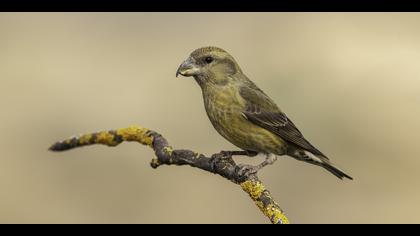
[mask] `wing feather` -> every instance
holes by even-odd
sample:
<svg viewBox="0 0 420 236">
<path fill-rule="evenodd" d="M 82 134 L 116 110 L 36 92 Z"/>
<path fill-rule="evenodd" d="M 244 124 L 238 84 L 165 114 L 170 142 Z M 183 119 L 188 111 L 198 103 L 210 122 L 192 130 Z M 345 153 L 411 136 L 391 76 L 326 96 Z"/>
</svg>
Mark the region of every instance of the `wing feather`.
<svg viewBox="0 0 420 236">
<path fill-rule="evenodd" d="M 312 153 L 316 155 L 326 156 L 316 148 L 308 141 L 304 137 L 297 127 L 294 124 L 277 106 L 265 93 L 253 84 L 250 86 L 245 86 L 240 88 L 240 95 L 246 102 L 246 108 L 243 112 L 243 115 L 251 122 L 259 126 L 272 132 L 280 137 L 287 142 Z"/>
</svg>

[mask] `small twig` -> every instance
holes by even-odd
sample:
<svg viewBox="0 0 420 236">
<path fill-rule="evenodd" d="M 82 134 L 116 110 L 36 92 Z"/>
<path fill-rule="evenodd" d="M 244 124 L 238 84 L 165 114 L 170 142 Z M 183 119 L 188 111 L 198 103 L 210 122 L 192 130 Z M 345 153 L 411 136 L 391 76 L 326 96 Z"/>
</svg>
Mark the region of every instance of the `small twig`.
<svg viewBox="0 0 420 236">
<path fill-rule="evenodd" d="M 152 147 L 157 158 L 153 158 L 150 164 L 154 168 L 164 165 L 187 165 L 201 169 L 221 176 L 241 186 L 244 191 L 248 194 L 265 216 L 269 218 L 272 223 L 279 224 L 288 224 L 288 220 L 279 206 L 272 198 L 270 193 L 264 186 L 255 173 L 243 171 L 246 165 L 237 165 L 232 158 L 232 155 L 255 155 L 255 153 L 250 153 L 243 151 L 224 151 L 214 154 L 210 157 L 188 150 L 174 150 L 163 136 L 158 133 L 139 126 L 129 126 L 131 127 L 115 130 L 98 132 L 70 138 L 66 140 L 56 143 L 50 147 L 50 151 L 63 151 L 78 147 L 96 144 L 101 144 L 109 146 L 115 146 L 125 141 L 134 141 Z"/>
</svg>

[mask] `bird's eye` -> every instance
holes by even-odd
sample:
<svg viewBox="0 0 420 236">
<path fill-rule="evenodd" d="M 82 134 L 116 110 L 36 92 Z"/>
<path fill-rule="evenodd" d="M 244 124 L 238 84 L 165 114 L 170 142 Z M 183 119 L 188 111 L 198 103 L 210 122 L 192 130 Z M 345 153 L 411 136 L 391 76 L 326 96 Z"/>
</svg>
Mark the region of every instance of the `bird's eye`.
<svg viewBox="0 0 420 236">
<path fill-rule="evenodd" d="M 212 57 L 206 57 L 205 60 L 206 63 L 209 64 L 212 62 L 213 62 L 214 58 Z"/>
</svg>

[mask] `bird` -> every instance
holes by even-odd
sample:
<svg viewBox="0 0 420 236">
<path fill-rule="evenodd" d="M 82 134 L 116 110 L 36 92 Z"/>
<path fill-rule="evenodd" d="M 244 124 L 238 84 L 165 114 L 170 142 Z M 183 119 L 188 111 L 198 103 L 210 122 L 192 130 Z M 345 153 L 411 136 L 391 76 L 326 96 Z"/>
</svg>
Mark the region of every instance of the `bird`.
<svg viewBox="0 0 420 236">
<path fill-rule="evenodd" d="M 262 163 L 251 170 L 255 173 L 263 167 L 274 163 L 278 156 L 288 156 L 307 163 L 322 167 L 340 179 L 346 178 L 352 180 L 353 178 L 334 165 L 329 158 L 307 140 L 296 126 L 276 104 L 273 100 L 245 75 L 236 61 L 228 52 L 221 48 L 212 46 L 206 46 L 195 50 L 181 63 L 176 72 L 176 76 L 193 77 L 201 89 L 204 102 L 204 106 L 209 119 L 216 131 L 228 141 L 242 150 L 233 153 L 255 156 L 262 153 L 266 158 Z"/>
</svg>

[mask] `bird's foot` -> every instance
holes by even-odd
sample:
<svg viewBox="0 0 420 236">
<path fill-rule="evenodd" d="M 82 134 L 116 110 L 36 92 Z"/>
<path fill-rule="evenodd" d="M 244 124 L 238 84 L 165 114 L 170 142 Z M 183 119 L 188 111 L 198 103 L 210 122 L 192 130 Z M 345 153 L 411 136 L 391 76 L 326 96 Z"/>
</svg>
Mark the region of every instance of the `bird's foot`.
<svg viewBox="0 0 420 236">
<path fill-rule="evenodd" d="M 238 164 L 239 169 L 238 172 L 239 175 L 245 177 L 245 178 L 249 178 L 251 175 L 255 175 L 258 171 L 265 167 L 265 166 L 273 164 L 277 159 L 277 158 L 278 157 L 273 154 L 267 154 L 266 157 L 265 161 L 256 166 L 249 165 L 245 164 Z"/>
<path fill-rule="evenodd" d="M 238 175 L 246 179 L 248 179 L 251 175 L 255 175 L 260 169 L 259 166 L 255 166 L 244 164 L 238 164 L 239 169 L 237 173 L 238 173 Z"/>
</svg>

